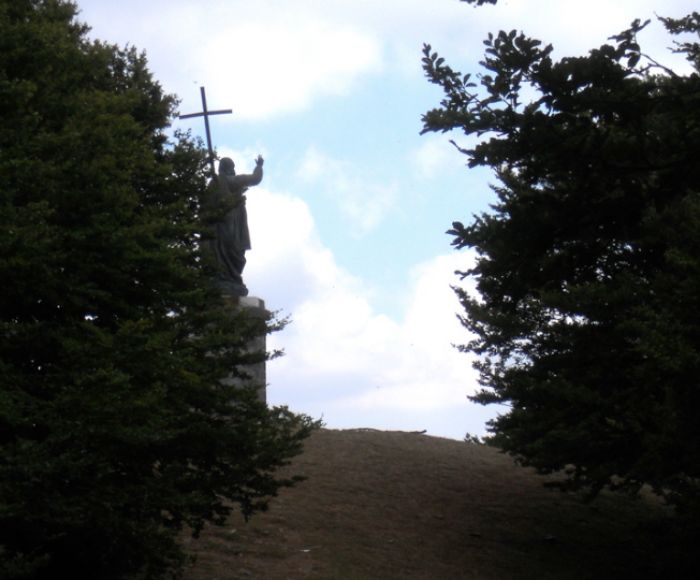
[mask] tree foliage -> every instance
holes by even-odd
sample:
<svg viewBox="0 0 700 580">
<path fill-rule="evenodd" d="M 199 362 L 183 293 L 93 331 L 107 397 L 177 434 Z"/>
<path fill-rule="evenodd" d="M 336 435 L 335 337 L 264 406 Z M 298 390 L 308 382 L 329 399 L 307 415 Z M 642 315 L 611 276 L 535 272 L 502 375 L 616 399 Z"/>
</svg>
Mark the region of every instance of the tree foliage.
<svg viewBox="0 0 700 580">
<path fill-rule="evenodd" d="M 498 0 L 459 0 L 475 6 L 481 6 L 485 4 L 496 4 Z"/>
<path fill-rule="evenodd" d="M 476 144 L 460 148 L 470 167 L 489 166 L 496 172 L 496 203 L 466 225 L 456 221 L 450 231 L 455 248 L 474 248 L 478 256 L 474 267 L 459 274 L 477 279 L 478 297 L 456 289 L 465 312 L 461 320 L 474 337 L 462 350 L 477 353 L 482 389 L 473 400 L 504 405 L 509 410 L 489 424 L 498 445 L 545 474 L 566 469 L 568 487 L 588 489 L 594 494 L 604 487 L 635 491 L 646 482 L 683 512 L 700 513 L 700 382 L 700 143 L 700 13 L 679 19 L 659 18 L 671 35 L 679 35 L 673 49 L 687 57 L 689 72 L 677 73 L 642 52 L 636 36 L 648 23 L 639 21 L 584 57 L 552 59 L 552 47 L 514 31 L 487 36 L 483 72 L 475 77 L 454 71 L 428 44 L 424 48 L 424 71 L 445 93 L 440 106 L 424 114 L 424 132 L 460 130 Z"/>
<path fill-rule="evenodd" d="M 4 578 L 156 578 L 184 562 L 177 538 L 183 526 L 198 534 L 205 522 L 220 523 L 236 505 L 248 516 L 266 506 L 267 499 L 294 479 L 277 477 L 276 469 L 297 453 L 314 424 L 306 417 L 260 404 L 242 365 L 266 359 L 266 353 L 247 353 L 246 346 L 254 337 L 280 327 L 280 323 L 232 315 L 210 283 L 211 267 L 198 253 L 198 202 L 206 186 L 206 165 L 202 148 L 185 134 L 169 139 L 165 132 L 177 102 L 152 78 L 142 53 L 87 39 L 87 27 L 75 20 L 76 6 L 63 0 L 0 0 L 0 278 L 3 282 L 0 306 L 0 575 Z M 239 388 L 223 385 L 220 379 L 232 373 L 246 384 Z"/>
</svg>

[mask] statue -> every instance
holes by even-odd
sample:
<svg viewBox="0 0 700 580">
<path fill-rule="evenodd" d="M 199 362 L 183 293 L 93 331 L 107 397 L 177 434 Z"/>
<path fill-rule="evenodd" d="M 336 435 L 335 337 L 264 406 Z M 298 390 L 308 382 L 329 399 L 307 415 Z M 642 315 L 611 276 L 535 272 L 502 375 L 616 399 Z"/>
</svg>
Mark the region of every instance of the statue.
<svg viewBox="0 0 700 580">
<path fill-rule="evenodd" d="M 253 174 L 236 175 L 234 162 L 229 158 L 221 158 L 218 174 L 210 183 L 208 208 L 213 216 L 209 239 L 209 247 L 215 257 L 220 269 L 216 282 L 221 289 L 232 296 L 247 296 L 248 290 L 242 279 L 242 273 L 246 263 L 245 252 L 251 248 L 250 237 L 247 220 L 246 201 L 245 193 L 249 187 L 257 185 L 261 182 L 263 175 L 263 158 L 258 156 Z"/>
</svg>

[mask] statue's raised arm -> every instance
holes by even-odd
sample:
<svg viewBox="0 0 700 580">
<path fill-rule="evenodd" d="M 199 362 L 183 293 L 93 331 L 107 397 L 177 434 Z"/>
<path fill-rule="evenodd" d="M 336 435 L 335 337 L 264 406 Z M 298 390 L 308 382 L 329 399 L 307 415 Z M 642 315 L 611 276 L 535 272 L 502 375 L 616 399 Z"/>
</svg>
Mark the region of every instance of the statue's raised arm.
<svg viewBox="0 0 700 580">
<path fill-rule="evenodd" d="M 212 193 L 215 206 L 228 208 L 222 218 L 214 224 L 209 243 L 220 267 L 217 283 L 225 293 L 235 296 L 246 296 L 249 292 L 242 279 L 242 272 L 246 262 L 245 253 L 251 246 L 245 203 L 246 199 L 245 194 L 248 188 L 259 184 L 263 177 L 263 157 L 258 156 L 253 174 L 236 174 L 234 161 L 227 157 L 220 160 L 218 174 L 212 184 Z"/>
<path fill-rule="evenodd" d="M 219 165 L 219 180 L 224 179 L 228 184 L 229 189 L 237 191 L 244 188 L 257 185 L 262 181 L 263 175 L 263 158 L 259 155 L 256 160 L 256 165 L 252 174 L 241 174 L 239 175 L 235 173 L 235 163 L 229 158 L 222 158 Z"/>
</svg>

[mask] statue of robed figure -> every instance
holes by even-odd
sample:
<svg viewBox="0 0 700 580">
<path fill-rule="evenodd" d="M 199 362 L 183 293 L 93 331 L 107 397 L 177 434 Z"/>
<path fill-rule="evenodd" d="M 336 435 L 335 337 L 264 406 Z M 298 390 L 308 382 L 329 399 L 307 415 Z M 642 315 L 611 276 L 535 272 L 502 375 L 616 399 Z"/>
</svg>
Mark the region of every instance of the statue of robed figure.
<svg viewBox="0 0 700 580">
<path fill-rule="evenodd" d="M 208 160 L 212 176 L 203 205 L 204 219 L 209 225 L 208 232 L 203 235 L 202 241 L 215 257 L 219 267 L 215 282 L 225 293 L 234 296 L 247 296 L 248 290 L 242 280 L 242 273 L 246 262 L 245 253 L 251 247 L 245 203 L 245 193 L 249 187 L 257 185 L 261 182 L 263 175 L 263 158 L 258 156 L 253 173 L 248 175 L 236 175 L 234 162 L 229 158 L 220 159 L 218 174 L 214 172 L 214 157 L 208 116 L 233 113 L 230 109 L 213 111 L 208 109 L 204 86 L 200 88 L 203 111 L 179 116 L 180 119 L 204 117 L 208 151 Z"/>
<path fill-rule="evenodd" d="M 206 241 L 219 266 L 216 283 L 226 293 L 233 296 L 247 296 L 248 290 L 243 282 L 242 273 L 246 263 L 245 252 L 251 248 L 250 234 L 248 226 L 245 194 L 248 188 L 259 184 L 263 176 L 263 158 L 258 156 L 253 174 L 236 174 L 234 161 L 227 157 L 220 159 L 218 174 L 210 181 L 206 206 L 211 226 Z"/>
</svg>

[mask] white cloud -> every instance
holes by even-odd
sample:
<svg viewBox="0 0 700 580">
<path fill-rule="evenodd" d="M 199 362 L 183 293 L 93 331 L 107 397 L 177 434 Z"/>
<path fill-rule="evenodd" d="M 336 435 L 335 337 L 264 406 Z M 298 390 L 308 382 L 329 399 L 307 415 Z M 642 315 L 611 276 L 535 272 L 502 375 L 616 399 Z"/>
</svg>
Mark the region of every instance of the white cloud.
<svg viewBox="0 0 700 580">
<path fill-rule="evenodd" d="M 466 253 L 453 253 L 435 258 L 412 269 L 406 293 L 409 297 L 404 319 L 396 321 L 374 311 L 362 280 L 349 274 L 337 265 L 332 254 L 318 239 L 312 217 L 305 202 L 290 195 L 255 188 L 247 195 L 254 250 L 248 253 L 249 265 L 244 277 L 252 293 L 265 298 L 269 307 L 291 315 L 292 323 L 281 333 L 270 337 L 269 348 L 284 348 L 286 356 L 271 363 L 268 369 L 269 399 L 272 404 L 288 404 L 296 410 L 324 417 L 330 427 L 373 426 L 384 428 L 427 429 L 434 434 L 459 437 L 466 431 L 469 416 L 479 415 L 479 424 L 470 429 L 483 432 L 483 421 L 489 414 L 470 406 L 465 397 L 476 390 L 476 375 L 470 365 L 470 357 L 456 351 L 451 344 L 465 342 L 468 336 L 455 317 L 460 307 L 449 286 L 456 282 L 454 270 L 467 267 L 471 257 Z M 454 417 L 446 423 L 445 416 Z"/>
<path fill-rule="evenodd" d="M 95 36 L 108 38 L 123 44 L 128 42 L 147 50 L 152 69 L 156 70 L 167 91 L 179 94 L 187 105 L 196 103 L 196 98 L 189 98 L 193 86 L 206 85 L 213 109 L 219 101 L 234 107 L 236 119 L 256 119 L 306 109 L 319 97 L 345 94 L 365 75 L 378 72 L 382 67 L 382 44 L 380 38 L 359 26 L 346 23 L 332 10 L 324 10 L 310 2 L 212 0 L 194 3 L 188 0 L 159 0 L 138 4 L 138 14 L 128 8 L 129 0 L 106 6 L 96 0 L 82 0 L 83 17 L 93 25 Z M 223 117 L 223 122 L 231 122 L 230 118 Z"/>
<path fill-rule="evenodd" d="M 294 13 L 268 14 L 241 22 L 236 19 L 233 11 L 221 9 L 208 38 L 199 45 L 199 49 L 185 56 L 191 67 L 197 67 L 206 79 L 212 93 L 235 95 L 237 115 L 242 118 L 262 118 L 270 114 L 302 110 L 321 95 L 344 95 L 361 75 L 379 69 L 381 58 L 380 46 L 375 40 L 358 30 L 319 16 Z"/>
<path fill-rule="evenodd" d="M 323 192 L 333 200 L 352 226 L 351 231 L 359 237 L 376 228 L 396 206 L 398 199 L 398 186 L 394 183 L 376 183 L 354 167 L 351 163 L 333 158 L 320 152 L 314 147 L 309 147 L 305 153 L 298 172 L 299 177 L 307 182 L 320 184 Z"/>
<path fill-rule="evenodd" d="M 393 361 L 377 370 L 380 389 L 365 393 L 354 402 L 359 406 L 409 410 L 434 409 L 464 403 L 465 394 L 473 394 L 476 383 L 476 376 L 470 365 L 469 357 L 457 351 L 452 345 L 464 343 L 470 337 L 455 316 L 461 310 L 458 301 L 450 286 L 457 281 L 454 275 L 455 269 L 467 267 L 473 257 L 467 253 L 453 253 L 436 257 L 413 268 L 408 293 L 410 297 L 403 321 L 397 326 L 394 341 Z"/>
<path fill-rule="evenodd" d="M 329 284 L 340 283 L 346 287 L 352 285 L 352 278 L 337 267 L 329 250 L 322 245 L 318 237 L 313 220 L 307 204 L 299 198 L 283 193 L 273 193 L 261 187 L 249 189 L 247 203 L 252 242 L 252 249 L 248 254 L 249 264 L 245 272 L 246 282 L 251 292 L 265 299 L 270 309 L 283 311 L 287 314 L 292 313 L 307 300 L 317 296 L 326 294 L 330 291 Z"/>
</svg>

